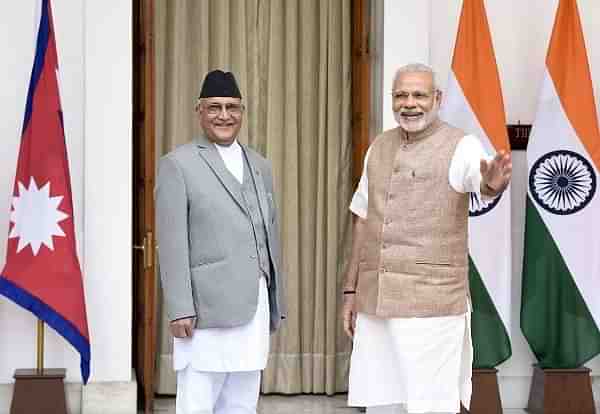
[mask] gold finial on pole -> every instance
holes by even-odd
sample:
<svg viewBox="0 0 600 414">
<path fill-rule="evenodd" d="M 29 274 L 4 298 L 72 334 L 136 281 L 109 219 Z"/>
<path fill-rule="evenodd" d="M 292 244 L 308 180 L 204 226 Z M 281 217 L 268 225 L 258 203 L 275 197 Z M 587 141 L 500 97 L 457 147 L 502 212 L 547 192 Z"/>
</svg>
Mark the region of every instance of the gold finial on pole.
<svg viewBox="0 0 600 414">
<path fill-rule="evenodd" d="M 44 367 L 44 323 L 42 319 L 38 319 L 37 324 L 37 370 L 39 375 L 43 375 Z"/>
</svg>

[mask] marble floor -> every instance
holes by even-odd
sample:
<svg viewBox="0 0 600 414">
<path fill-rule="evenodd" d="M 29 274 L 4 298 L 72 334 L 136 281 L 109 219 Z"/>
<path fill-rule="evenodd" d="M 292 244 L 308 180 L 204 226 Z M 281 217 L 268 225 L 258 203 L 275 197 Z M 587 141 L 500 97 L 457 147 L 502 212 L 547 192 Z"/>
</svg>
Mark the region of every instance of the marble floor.
<svg viewBox="0 0 600 414">
<path fill-rule="evenodd" d="M 261 396 L 259 403 L 258 414 L 359 414 L 359 410 L 354 408 L 346 407 L 346 394 L 341 394 L 330 397 L 319 395 L 305 395 L 291 396 L 275 395 Z M 175 408 L 174 399 L 170 398 L 160 398 L 155 401 L 155 414 L 175 414 Z M 504 410 L 504 414 L 525 414 L 525 410 Z"/>
</svg>

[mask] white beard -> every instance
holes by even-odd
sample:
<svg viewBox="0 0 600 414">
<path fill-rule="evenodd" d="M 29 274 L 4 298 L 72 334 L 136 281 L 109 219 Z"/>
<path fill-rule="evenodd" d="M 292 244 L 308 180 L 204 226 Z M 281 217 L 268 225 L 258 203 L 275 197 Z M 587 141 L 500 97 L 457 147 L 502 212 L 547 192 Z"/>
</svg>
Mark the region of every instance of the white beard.
<svg viewBox="0 0 600 414">
<path fill-rule="evenodd" d="M 415 133 L 423 131 L 425 129 L 437 118 L 439 110 L 439 106 L 435 105 L 429 112 L 424 113 L 422 117 L 417 120 L 411 121 L 412 120 L 407 120 L 401 116 L 401 111 L 394 112 L 394 117 L 399 126 L 406 132 Z"/>
</svg>

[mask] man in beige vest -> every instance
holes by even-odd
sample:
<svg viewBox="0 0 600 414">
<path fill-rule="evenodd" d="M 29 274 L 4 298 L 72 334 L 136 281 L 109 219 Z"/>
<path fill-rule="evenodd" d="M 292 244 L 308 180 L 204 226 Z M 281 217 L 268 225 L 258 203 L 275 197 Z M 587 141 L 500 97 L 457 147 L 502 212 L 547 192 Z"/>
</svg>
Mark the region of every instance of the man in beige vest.
<svg viewBox="0 0 600 414">
<path fill-rule="evenodd" d="M 367 407 L 368 414 L 399 413 L 459 413 L 461 401 L 466 408 L 470 404 L 472 349 L 470 331 L 467 236 L 469 193 L 477 193 L 486 198 L 498 196 L 508 185 L 511 174 L 511 155 L 501 152 L 492 158 L 485 153 L 478 139 L 441 121 L 438 116 L 442 93 L 436 88 L 434 72 L 427 65 L 412 64 L 399 68 L 394 79 L 392 93 L 393 110 L 398 127 L 384 132 L 374 140 L 366 156 L 363 173 L 350 207 L 356 218 L 353 236 L 352 253 L 343 288 L 343 322 L 346 333 L 354 339 L 349 380 L 349 405 Z"/>
</svg>

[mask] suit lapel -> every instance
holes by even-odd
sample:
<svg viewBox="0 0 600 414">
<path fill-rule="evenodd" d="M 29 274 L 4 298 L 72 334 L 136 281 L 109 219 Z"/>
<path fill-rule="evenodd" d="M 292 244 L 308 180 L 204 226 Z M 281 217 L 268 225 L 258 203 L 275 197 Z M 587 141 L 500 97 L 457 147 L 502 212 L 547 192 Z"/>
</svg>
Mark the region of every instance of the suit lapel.
<svg viewBox="0 0 600 414">
<path fill-rule="evenodd" d="M 244 212 L 248 215 L 241 191 L 241 185 L 229 171 L 213 143 L 209 142 L 204 136 L 199 136 L 196 140 L 197 145 L 199 150 L 199 154 L 204 160 L 232 197 Z"/>
<path fill-rule="evenodd" d="M 266 199 L 267 195 L 266 190 L 260 169 L 257 166 L 257 161 L 255 158 L 254 154 L 249 151 L 247 151 L 246 147 L 242 144 L 242 151 L 249 166 L 250 173 L 256 189 L 260 207 L 262 214 L 265 227 L 269 227 L 269 216 L 270 218 L 269 206 Z"/>
</svg>

